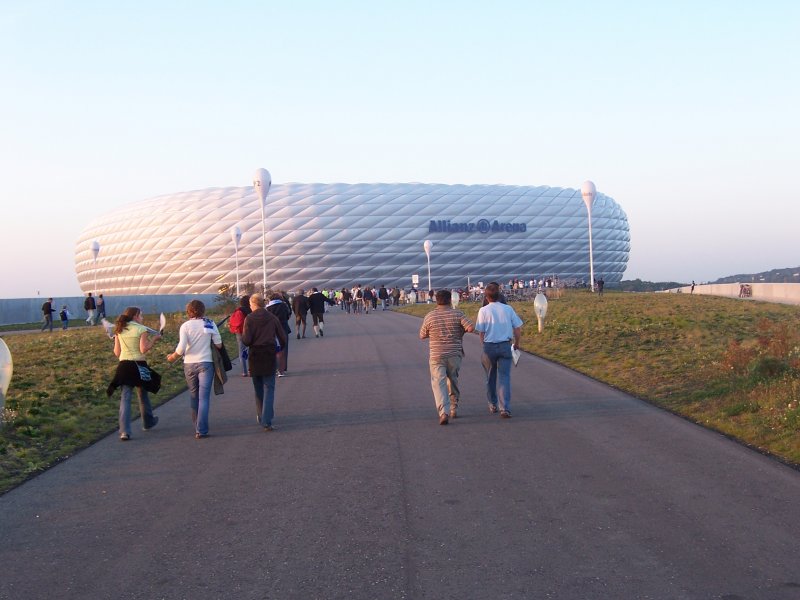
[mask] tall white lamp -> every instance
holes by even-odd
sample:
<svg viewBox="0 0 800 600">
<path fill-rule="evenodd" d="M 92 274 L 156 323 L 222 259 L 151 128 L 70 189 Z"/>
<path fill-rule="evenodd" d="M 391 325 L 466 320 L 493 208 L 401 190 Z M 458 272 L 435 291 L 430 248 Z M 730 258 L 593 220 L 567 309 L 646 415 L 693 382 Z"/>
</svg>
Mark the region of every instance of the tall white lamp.
<svg viewBox="0 0 800 600">
<path fill-rule="evenodd" d="M 231 236 L 235 249 L 235 258 L 236 280 L 236 292 L 238 298 L 240 295 L 239 274 L 238 251 L 239 245 L 241 238 L 242 234 L 241 229 L 237 226 L 231 229 Z"/>
<path fill-rule="evenodd" d="M 97 295 L 97 270 L 96 266 L 97 260 L 100 250 L 100 246 L 99 242 L 95 240 L 91 245 L 91 250 L 93 255 L 94 275 L 94 290 L 95 298 Z"/>
<path fill-rule="evenodd" d="M 268 170 L 261 168 L 256 170 L 254 177 L 253 184 L 260 201 L 261 209 L 262 239 L 262 259 L 263 281 L 263 290 L 266 294 L 267 287 L 266 264 L 266 236 L 265 213 L 265 202 L 271 186 L 271 176 Z"/>
<path fill-rule="evenodd" d="M 432 242 L 429 240 L 425 240 L 423 246 L 427 257 L 428 279 L 428 288 L 429 292 L 433 289 L 431 283 L 431 274 L 430 261 L 430 257 L 432 246 Z"/>
<path fill-rule="evenodd" d="M 0 337 L 0 415 L 2 415 L 4 407 L 5 399 L 13 373 L 13 360 L 9 349 L 4 340 Z M 0 426 L 2 425 L 2 421 L 0 418 Z"/>
<path fill-rule="evenodd" d="M 543 326 L 548 307 L 548 301 L 545 295 L 541 292 L 536 295 L 534 302 L 534 311 L 537 317 L 538 323 L 538 331 L 541 333 L 543 330 Z"/>
<path fill-rule="evenodd" d="M 581 190 L 581 194 L 588 211 L 589 237 L 589 257 L 590 273 L 591 291 L 595 292 L 595 287 L 593 269 L 592 233 L 592 207 L 596 192 L 595 184 L 591 181 L 586 180 L 583 184 Z"/>
</svg>

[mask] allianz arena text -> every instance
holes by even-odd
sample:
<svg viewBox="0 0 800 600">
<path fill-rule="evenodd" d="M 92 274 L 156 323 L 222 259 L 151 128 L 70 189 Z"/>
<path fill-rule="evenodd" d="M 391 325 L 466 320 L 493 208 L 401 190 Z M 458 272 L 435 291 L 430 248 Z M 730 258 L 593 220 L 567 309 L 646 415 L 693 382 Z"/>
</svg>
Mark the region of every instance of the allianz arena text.
<svg viewBox="0 0 800 600">
<path fill-rule="evenodd" d="M 548 276 L 589 281 L 588 215 L 579 190 L 541 186 L 401 184 L 313 184 L 289 183 L 272 185 L 265 203 L 267 284 L 276 289 L 340 288 L 354 283 L 410 287 L 413 274 L 420 275 L 420 287 L 427 287 L 427 261 L 423 246 L 425 239 L 432 242 L 431 263 L 432 287 L 466 287 L 468 276 L 472 282 Z M 261 208 L 254 187 L 225 187 L 170 194 L 126 205 L 94 220 L 81 233 L 76 245 L 76 274 L 82 290 L 117 295 L 215 293 L 224 285 L 236 282 L 237 252 L 230 231 L 238 226 L 242 233 L 238 249 L 239 282 L 262 283 L 262 239 Z M 593 260 L 595 277 L 612 283 L 622 280 L 631 248 L 627 216 L 614 200 L 598 191 L 592 209 Z M 101 246 L 96 261 L 91 248 L 95 240 Z"/>
</svg>

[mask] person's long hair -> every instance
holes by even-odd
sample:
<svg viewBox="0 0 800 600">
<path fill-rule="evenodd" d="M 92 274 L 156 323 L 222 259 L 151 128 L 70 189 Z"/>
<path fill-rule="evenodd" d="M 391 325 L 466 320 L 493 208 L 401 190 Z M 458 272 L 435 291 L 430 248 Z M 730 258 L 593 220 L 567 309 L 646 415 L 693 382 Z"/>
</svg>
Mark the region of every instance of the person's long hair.
<svg viewBox="0 0 800 600">
<path fill-rule="evenodd" d="M 141 313 L 141 308 L 134 306 L 130 306 L 125 309 L 122 314 L 120 314 L 116 320 L 115 325 L 114 333 L 119 334 L 123 332 L 131 321 L 133 321 L 137 314 Z"/>
</svg>

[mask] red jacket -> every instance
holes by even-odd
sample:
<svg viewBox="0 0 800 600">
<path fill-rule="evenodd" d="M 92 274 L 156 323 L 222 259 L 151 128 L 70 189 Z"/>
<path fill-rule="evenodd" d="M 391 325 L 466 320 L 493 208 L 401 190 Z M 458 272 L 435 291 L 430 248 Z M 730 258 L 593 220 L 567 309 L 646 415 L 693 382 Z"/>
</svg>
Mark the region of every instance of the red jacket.
<svg viewBox="0 0 800 600">
<path fill-rule="evenodd" d="M 245 317 L 246 316 L 240 306 L 231 315 L 229 322 L 229 329 L 231 333 L 238 334 L 242 334 Z"/>
</svg>

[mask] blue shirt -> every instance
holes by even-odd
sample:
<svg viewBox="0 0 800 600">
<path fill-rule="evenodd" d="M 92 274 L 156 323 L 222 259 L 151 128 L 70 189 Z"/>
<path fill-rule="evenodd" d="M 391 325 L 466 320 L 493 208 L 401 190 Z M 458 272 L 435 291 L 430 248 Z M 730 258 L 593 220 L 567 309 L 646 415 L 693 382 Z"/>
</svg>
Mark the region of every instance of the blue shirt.
<svg viewBox="0 0 800 600">
<path fill-rule="evenodd" d="M 497 302 L 491 302 L 480 309 L 477 318 L 475 328 L 476 331 L 484 334 L 483 342 L 494 343 L 505 342 L 513 339 L 513 330 L 518 327 L 522 326 L 523 322 L 516 313 L 513 308 L 508 305 Z"/>
</svg>

